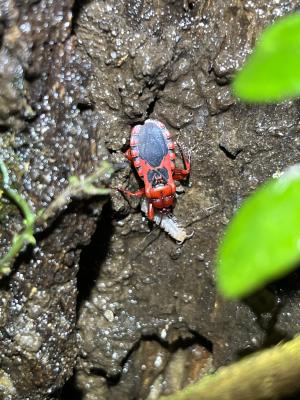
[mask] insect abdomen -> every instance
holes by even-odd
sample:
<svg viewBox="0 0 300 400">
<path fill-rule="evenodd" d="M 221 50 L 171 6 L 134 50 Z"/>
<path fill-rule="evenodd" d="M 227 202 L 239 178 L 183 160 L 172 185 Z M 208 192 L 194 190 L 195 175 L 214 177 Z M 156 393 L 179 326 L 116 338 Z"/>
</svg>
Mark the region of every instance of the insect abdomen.
<svg viewBox="0 0 300 400">
<path fill-rule="evenodd" d="M 133 128 L 130 144 L 131 148 L 131 153 L 133 158 L 133 162 L 139 176 L 143 177 L 143 172 L 141 166 L 143 160 L 153 168 L 159 167 L 165 156 L 169 153 L 171 164 L 171 170 L 174 170 L 175 166 L 175 157 L 174 144 L 171 138 L 170 132 L 165 127 L 163 124 L 156 120 L 149 119 L 145 121 L 144 125 L 138 125 Z"/>
</svg>

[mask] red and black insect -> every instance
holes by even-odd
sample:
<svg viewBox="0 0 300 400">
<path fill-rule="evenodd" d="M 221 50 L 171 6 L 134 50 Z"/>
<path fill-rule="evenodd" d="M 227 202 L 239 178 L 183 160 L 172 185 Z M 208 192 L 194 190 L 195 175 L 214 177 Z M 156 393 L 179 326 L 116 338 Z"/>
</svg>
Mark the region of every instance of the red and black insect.
<svg viewBox="0 0 300 400">
<path fill-rule="evenodd" d="M 127 195 L 140 197 L 145 196 L 148 201 L 148 208 L 147 217 L 152 221 L 154 217 L 155 208 L 163 212 L 169 211 L 174 205 L 176 188 L 174 180 L 183 180 L 190 174 L 190 162 L 184 155 L 180 147 L 178 146 L 184 162 L 184 169 L 175 168 L 175 146 L 170 133 L 162 123 L 156 120 L 149 119 L 142 125 L 137 125 L 132 129 L 130 143 L 130 148 L 126 151 L 125 155 L 133 164 L 138 174 L 144 183 L 144 187 L 134 193 L 127 190 L 119 189 Z"/>
</svg>

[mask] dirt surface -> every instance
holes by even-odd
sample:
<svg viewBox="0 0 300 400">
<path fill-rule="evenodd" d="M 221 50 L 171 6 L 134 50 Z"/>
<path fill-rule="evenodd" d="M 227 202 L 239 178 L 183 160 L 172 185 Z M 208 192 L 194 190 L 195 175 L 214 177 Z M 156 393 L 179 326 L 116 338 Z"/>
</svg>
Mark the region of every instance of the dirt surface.
<svg viewBox="0 0 300 400">
<path fill-rule="evenodd" d="M 0 336 L 0 398 L 7 400 L 85 399 L 156 399 L 160 393 L 169 393 L 198 378 L 213 367 L 225 364 L 247 353 L 289 337 L 300 330 L 299 304 L 300 294 L 294 275 L 243 302 L 226 302 L 216 294 L 213 265 L 217 242 L 230 218 L 241 202 L 257 185 L 299 159 L 299 106 L 297 101 L 268 106 L 249 106 L 239 103 L 232 97 L 229 84 L 235 71 L 241 66 L 262 29 L 277 18 L 299 7 L 300 1 L 167 1 L 65 1 L 7 1 L 0 1 L 0 156 L 7 164 L 13 184 L 26 198 L 35 210 L 45 207 L 65 188 L 70 175 L 89 174 L 104 158 L 122 164 L 132 126 L 149 118 L 158 119 L 167 125 L 174 137 L 192 157 L 192 172 L 188 184 L 178 186 L 178 196 L 174 214 L 188 231 L 194 231 L 193 237 L 180 246 L 164 233 L 152 227 L 139 210 L 139 200 L 127 200 L 115 190 L 110 198 L 94 198 L 74 201 L 60 213 L 46 230 L 37 229 L 37 246 L 27 249 L 16 259 L 11 276 L 1 281 Z M 4 198 L 0 207 L 0 238 L 2 255 L 9 249 L 13 233 L 21 229 L 22 215 Z M 128 163 L 124 163 L 124 168 L 117 172 L 111 186 L 137 189 L 138 183 Z"/>
</svg>

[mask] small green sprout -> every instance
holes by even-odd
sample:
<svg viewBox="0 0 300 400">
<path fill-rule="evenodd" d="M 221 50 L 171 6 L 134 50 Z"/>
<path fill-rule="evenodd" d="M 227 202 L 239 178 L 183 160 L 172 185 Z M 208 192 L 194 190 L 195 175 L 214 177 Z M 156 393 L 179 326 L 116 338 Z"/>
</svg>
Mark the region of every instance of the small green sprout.
<svg viewBox="0 0 300 400">
<path fill-rule="evenodd" d="M 10 266 L 12 262 L 23 248 L 28 244 L 34 245 L 36 241 L 34 237 L 34 227 L 36 220 L 36 214 L 32 210 L 24 198 L 14 189 L 10 185 L 8 173 L 5 163 L 0 159 L 0 171 L 2 175 L 2 188 L 5 195 L 8 198 L 19 208 L 22 213 L 24 217 L 23 224 L 24 228 L 23 228 L 22 232 L 15 234 L 12 241 L 12 244 L 7 254 L 3 256 L 0 260 L 0 277 L 6 275 L 10 273 Z"/>
<path fill-rule="evenodd" d="M 71 202 L 72 198 L 76 197 L 80 197 L 84 194 L 89 196 L 100 195 L 106 195 L 110 193 L 110 189 L 103 187 L 97 187 L 96 183 L 109 179 L 115 170 L 110 163 L 106 161 L 102 162 L 95 172 L 85 177 L 70 176 L 69 180 L 69 184 L 64 191 L 55 198 L 45 210 L 40 210 L 35 214 L 26 201 L 17 191 L 10 186 L 8 171 L 4 162 L 0 159 L 0 171 L 2 175 L 2 188 L 4 195 L 12 201 L 21 211 L 24 217 L 23 224 L 23 229 L 20 233 L 16 233 L 13 237 L 11 246 L 9 250 L 0 260 L 0 278 L 5 275 L 9 274 L 11 270 L 11 264 L 17 256 L 28 244 L 35 245 L 36 241 L 34 236 L 34 232 L 36 224 L 45 224 L 49 218 L 53 217 L 60 210 Z"/>
</svg>

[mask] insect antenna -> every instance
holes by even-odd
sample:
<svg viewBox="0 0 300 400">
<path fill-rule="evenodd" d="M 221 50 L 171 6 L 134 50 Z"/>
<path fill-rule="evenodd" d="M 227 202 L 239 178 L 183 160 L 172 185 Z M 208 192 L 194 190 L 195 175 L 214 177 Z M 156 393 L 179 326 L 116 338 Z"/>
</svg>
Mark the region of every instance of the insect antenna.
<svg viewBox="0 0 300 400">
<path fill-rule="evenodd" d="M 141 242 L 136 251 L 134 255 L 130 260 L 135 260 L 141 255 L 142 255 L 145 250 L 154 242 L 158 239 L 161 233 L 161 230 L 159 230 L 159 233 L 146 243 L 146 244 L 143 248 L 142 246 L 148 238 L 149 238 L 158 230 L 159 226 L 160 225 L 156 225 L 144 238 Z"/>
<path fill-rule="evenodd" d="M 191 221 L 187 224 L 185 225 L 185 229 L 186 228 L 196 223 L 200 222 L 205 219 L 213 215 L 218 211 L 217 206 L 218 208 L 219 204 L 215 204 L 215 205 L 209 207 L 203 210 L 207 213 L 198 218 L 196 218 Z M 208 212 L 211 210 L 213 210 L 212 212 Z"/>
</svg>

